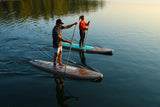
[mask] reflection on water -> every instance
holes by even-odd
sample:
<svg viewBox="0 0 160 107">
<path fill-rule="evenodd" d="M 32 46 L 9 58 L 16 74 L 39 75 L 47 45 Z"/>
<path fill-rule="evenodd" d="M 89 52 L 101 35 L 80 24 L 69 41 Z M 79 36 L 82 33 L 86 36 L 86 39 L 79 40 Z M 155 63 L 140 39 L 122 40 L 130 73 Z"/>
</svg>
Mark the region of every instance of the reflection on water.
<svg viewBox="0 0 160 107">
<path fill-rule="evenodd" d="M 86 59 L 84 53 L 85 52 L 79 52 L 79 55 L 81 59 L 82 64 L 86 65 Z"/>
<path fill-rule="evenodd" d="M 57 77 L 55 78 L 56 88 L 56 93 L 57 103 L 62 107 L 67 107 L 67 104 L 64 102 L 66 101 L 73 98 L 77 101 L 79 100 L 78 97 L 76 97 L 72 95 L 70 95 L 72 94 L 68 92 L 69 95 L 67 96 L 65 93 L 64 85 L 63 78 L 61 77 Z"/>
<path fill-rule="evenodd" d="M 104 1 L 102 0 L 98 1 L 100 0 L 59 0 L 57 3 L 57 0 L 29 0 L 9 1 L 7 0 L 5 3 L 4 0 L 1 2 L 0 3 L 0 16 L 3 18 L 21 18 L 25 19 L 31 17 L 37 19 L 40 17 L 42 17 L 45 19 L 49 19 L 50 17 L 54 18 L 55 14 L 57 16 L 61 16 L 66 15 L 75 14 L 83 12 L 96 11 L 99 7 L 103 7 L 104 5 Z"/>
<path fill-rule="evenodd" d="M 21 107 L 29 103 L 29 107 L 44 107 L 45 104 L 48 107 L 53 106 L 68 105 L 76 103 L 77 107 L 81 107 L 85 106 L 90 107 L 103 107 L 104 105 L 108 106 L 121 107 L 119 106 L 130 107 L 131 104 L 135 107 L 159 106 L 159 98 L 160 88 L 159 84 L 160 78 L 159 67 L 160 57 L 160 50 L 159 46 L 160 44 L 160 29 L 160 4 L 143 3 L 109 2 L 105 7 L 103 2 L 97 0 L 98 4 L 96 4 L 96 0 L 79 0 L 80 1 L 86 1 L 78 3 L 78 0 L 17 0 L 14 1 L 0 2 L 0 64 L 1 84 L 0 82 L 1 89 L 0 93 L 1 97 L 0 102 L 1 107 Z M 104 76 L 103 81 L 97 84 L 94 82 L 65 80 L 65 84 L 58 82 L 51 84 L 48 82 L 48 78 L 43 79 L 43 75 L 50 75 L 29 65 L 28 63 L 28 59 L 39 59 L 52 61 L 52 57 L 47 56 L 53 56 L 53 50 L 51 42 L 51 30 L 55 21 L 51 20 L 58 17 L 64 19 L 65 24 L 72 22 L 74 14 L 78 20 L 79 14 L 89 15 L 86 17 L 93 22 L 90 28 L 87 44 L 96 45 L 108 48 L 115 49 L 115 54 L 113 57 L 101 55 L 84 53 L 86 59 L 81 55 L 85 64 L 85 69 L 91 67 L 105 75 Z M 78 66 L 81 60 L 77 51 L 72 51 L 70 59 L 74 61 Z M 64 37 L 71 38 L 73 30 L 72 29 L 64 31 Z M 79 101 L 76 101 L 76 98 L 72 98 L 66 89 L 68 89 L 74 95 L 79 96 Z M 68 52 L 64 50 L 62 54 L 67 56 Z M 79 40 L 79 34 L 77 31 L 77 39 L 75 36 L 75 39 Z M 69 4 L 62 5 L 62 1 Z M 28 75 L 25 79 L 23 75 Z M 28 80 L 30 84 L 25 84 Z M 1 74 L 10 74 L 6 76 Z M 103 9 L 99 10 L 99 8 L 103 7 Z M 11 87 L 13 87 L 12 91 L 10 91 Z M 50 89 L 50 93 L 46 92 Z M 30 91 L 27 90 L 29 86 Z M 50 84 L 53 89 L 49 86 Z M 56 1 L 60 3 L 59 5 Z M 59 9 L 61 5 L 61 10 Z"/>
</svg>

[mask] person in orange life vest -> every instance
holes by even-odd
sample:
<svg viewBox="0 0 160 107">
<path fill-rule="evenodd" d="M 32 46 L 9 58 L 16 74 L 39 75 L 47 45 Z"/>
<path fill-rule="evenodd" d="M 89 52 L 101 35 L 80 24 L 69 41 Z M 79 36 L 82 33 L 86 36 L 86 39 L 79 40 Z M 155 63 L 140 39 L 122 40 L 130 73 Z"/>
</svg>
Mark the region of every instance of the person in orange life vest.
<svg viewBox="0 0 160 107">
<path fill-rule="evenodd" d="M 84 17 L 85 19 L 84 15 L 83 15 L 79 17 L 80 23 L 79 22 L 79 27 L 80 33 L 79 31 L 80 34 L 79 47 L 83 48 L 81 47 L 84 46 L 85 33 L 86 32 L 84 31 L 89 29 L 85 27 L 88 26 L 89 26 L 90 21 L 89 20 L 87 24 L 84 20 Z"/>
</svg>

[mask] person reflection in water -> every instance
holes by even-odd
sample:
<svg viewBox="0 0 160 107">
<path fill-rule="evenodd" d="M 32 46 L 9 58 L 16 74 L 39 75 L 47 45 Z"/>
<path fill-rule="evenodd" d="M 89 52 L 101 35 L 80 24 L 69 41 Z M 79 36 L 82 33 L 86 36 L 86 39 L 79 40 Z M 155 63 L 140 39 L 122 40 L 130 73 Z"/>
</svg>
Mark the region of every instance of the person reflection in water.
<svg viewBox="0 0 160 107">
<path fill-rule="evenodd" d="M 85 57 L 84 52 L 79 52 L 79 55 L 81 59 L 82 64 L 86 65 L 86 61 Z"/>
<path fill-rule="evenodd" d="M 65 104 L 65 101 L 72 98 L 75 98 L 76 101 L 78 101 L 78 97 L 75 97 L 71 95 L 69 96 L 65 96 L 64 85 L 63 78 L 61 77 L 57 77 L 55 78 L 56 88 L 56 94 L 57 102 L 60 106 L 61 107 L 67 107 L 67 104 Z"/>
</svg>

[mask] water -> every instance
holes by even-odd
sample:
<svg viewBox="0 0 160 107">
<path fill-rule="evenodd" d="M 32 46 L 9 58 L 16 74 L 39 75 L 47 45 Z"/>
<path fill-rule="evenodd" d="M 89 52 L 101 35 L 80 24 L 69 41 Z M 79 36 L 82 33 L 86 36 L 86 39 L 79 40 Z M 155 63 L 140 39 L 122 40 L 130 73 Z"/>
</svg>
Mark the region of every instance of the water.
<svg viewBox="0 0 160 107">
<path fill-rule="evenodd" d="M 81 107 L 128 107 L 159 107 L 160 103 L 159 101 L 160 97 L 160 88 L 159 84 L 160 80 L 159 66 L 160 58 L 160 38 L 159 34 L 160 22 L 160 2 L 157 0 L 152 1 L 148 0 L 147 1 L 111 0 L 106 1 L 104 0 L 61 0 L 58 2 L 55 0 L 11 0 L 13 1 L 0 2 L 0 79 L 1 77 L 0 86 L 0 106 L 5 107 L 48 107 L 52 106 L 56 107 L 60 106 Z M 80 15 L 85 15 L 85 21 L 91 21 L 89 29 L 87 44 L 107 48 L 114 49 L 114 53 L 112 56 L 84 53 L 85 61 L 81 59 L 78 51 L 72 51 L 70 58 L 71 62 L 69 64 L 74 66 L 78 66 L 76 63 L 83 65 L 85 64 L 90 67 L 100 72 L 104 75 L 102 81 L 96 82 L 81 80 L 75 80 L 67 78 L 64 79 L 64 88 L 62 83 L 57 85 L 55 75 L 42 71 L 32 66 L 27 62 L 31 59 L 38 59 L 52 61 L 53 53 L 51 32 L 57 18 L 61 18 L 66 25 L 71 24 L 77 21 Z M 70 40 L 73 34 L 74 27 L 63 31 L 63 38 Z M 79 32 L 77 27 L 74 42 L 78 44 L 79 38 Z M 65 62 L 69 51 L 63 49 L 63 62 Z"/>
</svg>

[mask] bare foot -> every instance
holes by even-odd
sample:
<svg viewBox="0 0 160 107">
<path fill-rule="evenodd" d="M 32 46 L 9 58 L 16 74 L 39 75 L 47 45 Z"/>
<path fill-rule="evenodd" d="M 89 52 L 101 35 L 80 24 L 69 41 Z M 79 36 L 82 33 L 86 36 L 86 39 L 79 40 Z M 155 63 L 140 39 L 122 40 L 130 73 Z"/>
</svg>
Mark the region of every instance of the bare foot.
<svg viewBox="0 0 160 107">
<path fill-rule="evenodd" d="M 53 67 L 58 70 L 60 69 L 60 68 L 56 66 Z"/>
<path fill-rule="evenodd" d="M 65 64 L 61 63 L 58 64 L 61 66 L 65 66 Z"/>
</svg>

